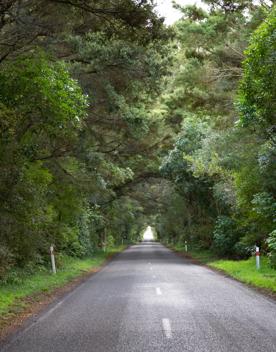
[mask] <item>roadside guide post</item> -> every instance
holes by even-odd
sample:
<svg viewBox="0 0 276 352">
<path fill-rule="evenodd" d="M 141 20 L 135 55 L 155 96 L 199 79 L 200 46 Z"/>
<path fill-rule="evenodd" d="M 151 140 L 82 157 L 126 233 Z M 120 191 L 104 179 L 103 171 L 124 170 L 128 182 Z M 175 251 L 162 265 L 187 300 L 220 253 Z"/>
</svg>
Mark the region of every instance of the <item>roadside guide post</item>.
<svg viewBox="0 0 276 352">
<path fill-rule="evenodd" d="M 53 274 L 56 274 L 56 267 L 55 262 L 54 251 L 54 247 L 52 244 L 50 247 L 50 254 L 51 260 L 52 270 Z"/>
<path fill-rule="evenodd" d="M 185 241 L 185 251 L 188 252 L 188 248 L 187 241 Z"/>
<path fill-rule="evenodd" d="M 256 256 L 256 267 L 258 271 L 260 268 L 260 249 L 257 245 L 256 247 L 256 254 L 255 252 Z"/>
</svg>

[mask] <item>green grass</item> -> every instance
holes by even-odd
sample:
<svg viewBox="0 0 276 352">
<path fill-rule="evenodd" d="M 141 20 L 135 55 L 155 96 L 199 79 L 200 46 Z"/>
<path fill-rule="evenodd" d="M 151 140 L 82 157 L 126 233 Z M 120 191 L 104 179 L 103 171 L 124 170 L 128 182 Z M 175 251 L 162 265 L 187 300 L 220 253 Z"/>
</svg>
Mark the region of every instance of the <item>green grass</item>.
<svg viewBox="0 0 276 352">
<path fill-rule="evenodd" d="M 50 292 L 59 287 L 61 287 L 75 278 L 94 268 L 96 268 L 103 264 L 109 256 L 117 253 L 123 250 L 126 246 L 120 246 L 107 250 L 105 253 L 101 251 L 95 253 L 93 257 L 89 258 L 81 259 L 69 257 L 63 257 L 62 262 L 62 267 L 57 270 L 57 274 L 53 275 L 50 271 L 40 268 L 36 273 L 29 274 L 22 272 L 21 273 L 17 272 L 14 279 L 11 283 L 5 284 L 4 283 L 0 284 L 0 317 L 6 315 L 17 309 L 24 307 L 24 298 L 47 292 Z"/>
<path fill-rule="evenodd" d="M 256 266 L 255 257 L 252 257 L 246 260 L 234 260 L 220 259 L 216 256 L 210 251 L 206 250 L 200 250 L 190 249 L 187 254 L 207 265 L 216 269 L 222 270 L 224 272 L 236 279 L 247 284 L 249 284 L 259 288 L 263 288 L 268 290 L 271 292 L 276 293 L 276 270 L 272 269 L 269 264 L 269 260 L 266 256 L 261 257 L 261 268 L 257 271 Z M 177 251 L 182 252 L 186 251 L 182 245 L 173 247 Z"/>
<path fill-rule="evenodd" d="M 190 249 L 189 247 L 187 254 L 191 256 L 196 259 L 205 264 L 208 264 L 214 261 L 219 260 L 219 258 L 213 253 L 209 250 L 200 250 Z M 172 248 L 178 252 L 185 252 L 185 247 L 181 245 L 176 245 L 172 247 Z"/>
</svg>

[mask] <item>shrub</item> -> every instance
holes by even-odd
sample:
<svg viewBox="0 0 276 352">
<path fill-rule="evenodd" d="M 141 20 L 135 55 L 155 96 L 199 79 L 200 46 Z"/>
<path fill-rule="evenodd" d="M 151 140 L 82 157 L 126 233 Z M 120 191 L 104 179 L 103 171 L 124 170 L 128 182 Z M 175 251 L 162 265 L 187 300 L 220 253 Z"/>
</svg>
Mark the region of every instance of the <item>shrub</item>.
<svg viewBox="0 0 276 352">
<path fill-rule="evenodd" d="M 13 255 L 5 245 L 0 245 L 0 280 L 4 279 L 9 269 L 13 266 L 14 262 L 14 257 Z"/>
<path fill-rule="evenodd" d="M 273 268 L 276 269 L 276 229 L 269 234 L 268 240 L 267 238 L 268 248 L 270 252 L 270 263 Z"/>
<path fill-rule="evenodd" d="M 110 234 L 109 236 L 108 234 L 107 241 L 107 246 L 110 247 L 114 247 L 115 243 L 115 241 L 114 237 Z"/>
<path fill-rule="evenodd" d="M 214 231 L 214 236 L 212 248 L 219 256 L 230 257 L 235 257 L 240 258 L 247 257 L 249 254 L 247 247 L 240 242 L 241 233 L 238 229 L 237 223 L 229 217 L 225 216 L 221 216 L 217 218 Z"/>
</svg>

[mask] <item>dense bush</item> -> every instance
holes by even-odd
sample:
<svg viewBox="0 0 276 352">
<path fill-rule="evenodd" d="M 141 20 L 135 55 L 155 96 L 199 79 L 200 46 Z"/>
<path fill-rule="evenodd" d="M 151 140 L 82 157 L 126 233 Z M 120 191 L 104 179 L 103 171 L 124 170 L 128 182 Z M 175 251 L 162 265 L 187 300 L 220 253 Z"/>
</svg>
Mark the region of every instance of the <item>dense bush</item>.
<svg viewBox="0 0 276 352">
<path fill-rule="evenodd" d="M 13 255 L 7 247 L 3 245 L 0 245 L 0 280 L 3 280 L 6 274 L 14 262 L 14 257 Z"/>
<path fill-rule="evenodd" d="M 41 263 L 41 256 L 47 255 L 51 242 L 55 243 L 57 247 L 61 248 L 72 245 L 77 239 L 77 234 L 73 233 L 72 224 L 82 210 L 82 198 L 79 193 L 77 187 L 73 188 L 67 178 L 62 181 L 61 171 L 74 163 L 74 157 L 61 158 L 65 148 L 74 147 L 86 113 L 87 99 L 77 82 L 71 78 L 65 64 L 52 62 L 41 54 L 34 57 L 26 57 L 5 64 L 4 70 L 0 71 L 0 95 L 5 115 L 5 119 L 0 126 L 1 139 L 0 144 L 0 193 L 1 197 L 0 216 L 0 240 L 12 253 L 15 261 L 18 265 L 23 266 L 30 262 Z M 75 162 L 75 171 L 79 170 Z M 55 156 L 59 156 L 59 160 L 55 160 Z"/>
<path fill-rule="evenodd" d="M 276 269 L 276 229 L 269 234 L 267 242 L 268 244 L 268 248 L 270 252 L 270 262 L 272 267 Z"/>
<path fill-rule="evenodd" d="M 269 130 L 275 122 L 276 98 L 276 58 L 275 54 L 276 48 L 276 7 L 274 7 L 266 20 L 258 28 L 253 35 L 249 46 L 246 52 L 246 59 L 244 63 L 244 70 L 241 88 L 239 106 L 242 113 L 241 118 L 242 125 L 252 128 L 257 125 L 263 129 L 264 128 Z"/>
<path fill-rule="evenodd" d="M 251 247 L 246 245 L 240 241 L 242 237 L 243 233 L 239 226 L 237 222 L 231 218 L 226 216 L 219 216 L 217 219 L 214 230 L 214 234 L 213 238 L 212 249 L 220 256 L 235 258 L 245 258 L 249 256 L 251 252 Z"/>
<path fill-rule="evenodd" d="M 243 245 L 239 243 L 241 236 L 241 232 L 239 231 L 237 223 L 232 219 L 228 217 L 224 216 L 219 216 L 215 224 L 213 242 L 212 247 L 217 254 L 221 256 L 232 257 L 245 257 L 247 253 L 246 249 Z"/>
<path fill-rule="evenodd" d="M 173 74 L 161 102 L 167 125 L 175 132 L 174 145 L 163 159 L 161 170 L 166 178 L 173 182 L 175 188 L 161 200 L 166 204 L 157 220 L 160 238 L 170 236 L 182 243 L 186 236 L 197 246 L 211 248 L 220 256 L 239 258 L 247 257 L 255 244 L 260 245 L 264 254 L 267 250 L 267 237 L 275 228 L 276 198 L 276 153 L 275 130 L 276 76 L 276 6 L 252 6 L 245 2 L 231 10 L 226 7 L 222 10 L 221 2 L 209 0 L 213 10 L 205 11 L 194 6 L 189 6 L 183 9 L 183 17 L 175 26 L 178 46 Z M 273 235 L 269 241 L 272 261 L 274 257 Z"/>
</svg>

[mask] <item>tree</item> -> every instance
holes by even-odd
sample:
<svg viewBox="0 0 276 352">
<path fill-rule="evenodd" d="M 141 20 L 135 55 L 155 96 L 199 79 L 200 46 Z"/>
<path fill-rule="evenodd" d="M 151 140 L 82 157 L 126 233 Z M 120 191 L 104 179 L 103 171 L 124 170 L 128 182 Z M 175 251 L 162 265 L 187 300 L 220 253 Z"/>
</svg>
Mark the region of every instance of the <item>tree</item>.
<svg viewBox="0 0 276 352">
<path fill-rule="evenodd" d="M 268 20 L 269 31 L 263 29 L 266 25 L 262 24 L 256 33 L 262 33 L 262 37 L 254 33 L 248 50 L 244 53 L 253 32 L 270 11 L 269 7 L 255 5 L 247 1 L 228 2 L 224 1 L 205 1 L 211 5 L 208 11 L 192 6 L 182 8 L 183 17 L 176 25 L 177 41 L 176 60 L 166 90 L 161 99 L 166 123 L 176 134 L 174 146 L 164 159 L 161 169 L 166 177 L 173 181 L 187 208 L 186 212 L 181 214 L 177 223 L 183 223 L 183 217 L 191 220 L 193 227 L 189 229 L 188 222 L 173 236 L 180 239 L 183 232 L 189 233 L 195 244 L 215 248 L 222 255 L 246 255 L 245 246 L 251 246 L 257 243 L 266 247 L 265 241 L 273 223 L 261 215 L 262 209 L 272 209 L 274 188 L 272 178 L 276 174 L 272 171 L 273 137 L 267 138 L 264 134 L 271 134 L 271 125 L 264 129 L 251 112 L 254 108 L 254 99 L 264 103 L 268 106 L 274 100 L 273 74 L 274 70 L 268 64 L 266 74 L 272 73 L 267 82 L 267 93 L 258 93 L 256 86 L 262 85 L 260 75 L 262 64 L 268 60 L 274 68 L 275 64 L 271 58 L 274 48 L 274 38 L 265 39 L 264 33 L 273 33 L 271 26 L 271 18 L 275 18 L 273 9 Z M 240 91 L 239 107 L 242 114 L 240 119 L 236 104 L 236 94 Z M 252 121 L 246 125 L 244 121 L 248 116 Z M 204 242 L 199 234 L 205 232 Z M 259 52 L 266 52 L 268 57 L 262 56 Z M 202 231 L 202 224 L 207 224 L 206 229 Z M 159 222 L 164 223 L 159 217 Z M 253 55 L 258 54 L 258 58 Z"/>
<path fill-rule="evenodd" d="M 4 2 L 0 8 L 0 62 L 1 130 L 2 138 L 0 148 L 1 185 L 0 190 L 1 202 L 1 253 L 5 251 L 8 265 L 24 265 L 28 262 L 43 262 L 50 243 L 55 243 L 56 250 L 72 255 L 85 255 L 100 247 L 105 239 L 103 233 L 109 233 L 117 243 L 121 243 L 121 236 L 126 235 L 132 240 L 138 238 L 144 217 L 142 205 L 136 199 L 137 193 L 129 191 L 158 170 L 158 153 L 155 148 L 159 141 L 164 139 L 160 121 L 156 121 L 151 112 L 151 106 L 160 89 L 159 83 L 165 73 L 169 57 L 167 43 L 170 33 L 163 25 L 163 20 L 156 15 L 151 1 L 58 1 L 13 0 Z"/>
<path fill-rule="evenodd" d="M 57 201 L 62 195 L 62 189 L 58 189 L 60 166 L 72 162 L 71 152 L 75 144 L 84 119 L 86 115 L 87 99 L 76 81 L 71 78 L 64 64 L 52 64 L 43 56 L 31 58 L 23 58 L 11 63 L 5 63 L 5 69 L 0 73 L 1 118 L 1 142 L 0 146 L 1 174 L 1 223 L 1 243 L 13 249 L 13 253 L 18 262 L 23 263 L 33 258 L 39 249 L 46 252 L 49 242 L 55 237 L 58 223 L 66 223 L 65 219 L 58 220 L 61 210 L 57 205 Z M 75 199 L 71 199 L 71 212 L 73 208 L 73 202 L 79 202 L 75 193 Z M 66 205 L 62 204 L 63 210 Z"/>
</svg>

